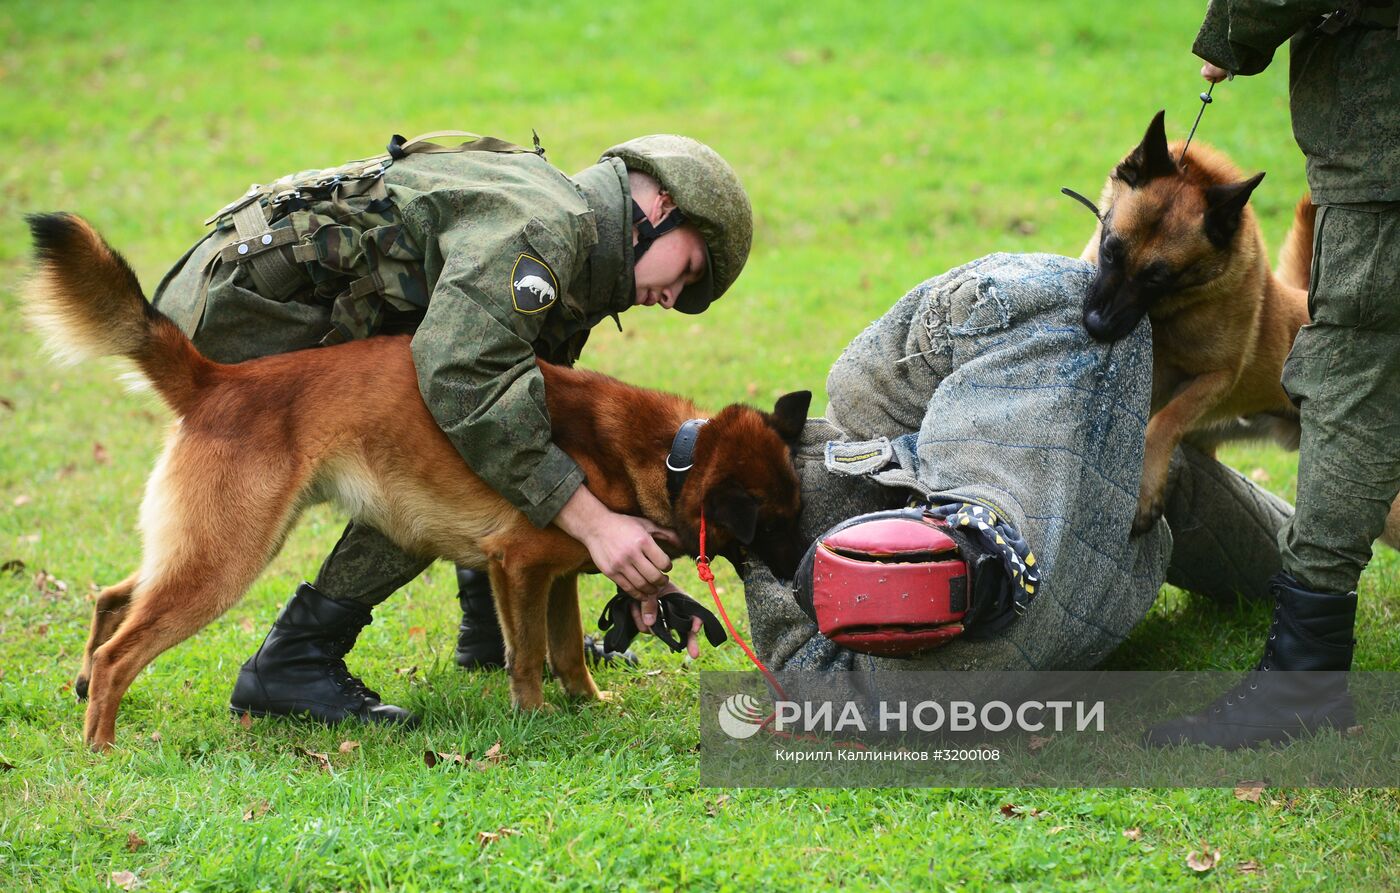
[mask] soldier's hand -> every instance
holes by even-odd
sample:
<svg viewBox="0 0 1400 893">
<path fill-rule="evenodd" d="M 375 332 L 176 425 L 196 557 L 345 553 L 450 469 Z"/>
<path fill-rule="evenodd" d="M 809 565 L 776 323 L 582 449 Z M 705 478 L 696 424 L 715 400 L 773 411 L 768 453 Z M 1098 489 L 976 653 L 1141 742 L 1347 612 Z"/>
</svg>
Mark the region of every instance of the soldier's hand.
<svg viewBox="0 0 1400 893">
<path fill-rule="evenodd" d="M 636 598 L 653 598 L 651 613 L 654 621 L 656 610 L 654 599 L 666 582 L 671 560 L 657 540 L 678 547 L 679 541 L 675 533 L 644 518 L 612 512 L 584 486 L 580 486 L 565 504 L 555 519 L 556 524 L 586 547 L 595 566 L 624 591 Z"/>
<path fill-rule="evenodd" d="M 640 629 L 651 633 L 659 612 L 659 596 L 674 592 L 684 595 L 684 591 L 668 580 L 661 591 L 656 595 L 632 602 L 629 607 L 634 621 Z M 700 616 L 691 617 L 691 626 L 686 638 L 686 651 L 693 660 L 699 658 L 699 634 L 704 624 Z"/>
<path fill-rule="evenodd" d="M 1231 74 L 1226 70 L 1206 61 L 1201 68 L 1201 76 L 1210 83 L 1218 83 L 1228 78 Z"/>
<path fill-rule="evenodd" d="M 671 560 L 657 542 L 657 536 L 674 538 L 674 534 L 643 518 L 610 512 L 583 541 L 598 569 L 634 598 L 650 600 L 651 608 L 649 612 L 654 622 L 656 611 L 656 597 L 668 582 L 666 573 L 671 567 Z"/>
</svg>

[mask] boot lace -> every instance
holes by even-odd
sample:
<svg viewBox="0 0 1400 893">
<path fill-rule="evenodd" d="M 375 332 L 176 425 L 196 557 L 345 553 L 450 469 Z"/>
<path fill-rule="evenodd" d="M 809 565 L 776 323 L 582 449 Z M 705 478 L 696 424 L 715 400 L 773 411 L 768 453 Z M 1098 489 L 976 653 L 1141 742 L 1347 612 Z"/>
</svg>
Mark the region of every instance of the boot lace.
<svg viewBox="0 0 1400 893">
<path fill-rule="evenodd" d="M 1237 698 L 1239 703 L 1246 700 L 1249 692 L 1258 691 L 1257 673 L 1270 671 L 1274 650 L 1272 644 L 1266 644 L 1265 652 L 1255 670 L 1218 700 L 1212 710 L 1213 714 L 1219 714 L 1224 707 L 1234 706 L 1233 698 Z M 1281 606 L 1275 603 L 1274 614 L 1270 627 L 1267 643 L 1276 641 Z"/>
<path fill-rule="evenodd" d="M 378 701 L 381 700 L 379 694 L 364 684 L 359 678 L 349 671 L 344 658 L 354 644 L 355 638 L 352 634 L 331 640 L 333 647 L 332 656 L 327 659 L 326 668 L 330 677 L 343 692 L 349 696 Z"/>
</svg>

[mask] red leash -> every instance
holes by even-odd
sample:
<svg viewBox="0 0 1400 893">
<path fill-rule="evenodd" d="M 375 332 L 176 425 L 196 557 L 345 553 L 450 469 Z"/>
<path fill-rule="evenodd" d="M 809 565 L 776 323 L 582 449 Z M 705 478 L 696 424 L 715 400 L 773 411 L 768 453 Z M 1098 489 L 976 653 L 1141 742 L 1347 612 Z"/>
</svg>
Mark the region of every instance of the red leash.
<svg viewBox="0 0 1400 893">
<path fill-rule="evenodd" d="M 720 615 L 730 635 L 737 642 L 753 664 L 761 671 L 780 697 L 786 701 L 786 693 L 771 671 L 764 665 L 737 631 L 729 618 L 715 586 L 715 578 L 706 555 L 706 525 L 703 510 L 700 515 L 698 556 L 695 561 L 698 577 L 708 585 Z M 771 715 L 768 721 L 773 720 Z"/>
<path fill-rule="evenodd" d="M 709 565 L 709 560 L 705 553 L 706 529 L 703 509 L 700 518 L 698 555 L 695 559 L 698 577 L 708 585 L 719 613 L 730 635 L 740 646 L 752 663 L 759 669 L 782 700 L 788 700 L 785 691 L 774 675 L 759 659 L 736 629 L 728 616 L 714 583 L 714 574 Z M 825 743 L 818 736 L 780 731 L 776 731 L 771 727 L 776 717 L 776 711 L 764 719 L 760 726 L 774 737 L 806 742 Z M 858 742 L 832 741 L 836 746 L 861 750 L 867 750 L 866 744 Z"/>
</svg>

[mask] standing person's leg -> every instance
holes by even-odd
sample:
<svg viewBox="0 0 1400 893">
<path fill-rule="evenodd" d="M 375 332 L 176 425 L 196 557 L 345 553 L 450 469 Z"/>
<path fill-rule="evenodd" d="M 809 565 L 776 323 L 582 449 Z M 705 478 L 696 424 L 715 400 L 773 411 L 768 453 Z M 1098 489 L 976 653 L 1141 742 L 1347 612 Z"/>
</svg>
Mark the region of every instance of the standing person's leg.
<svg viewBox="0 0 1400 893">
<path fill-rule="evenodd" d="M 331 724 L 352 717 L 365 721 L 415 724 L 417 718 L 407 710 L 386 703 L 347 669 L 344 659 L 362 629 L 372 621 L 371 609 L 419 575 L 432 561 L 408 555 L 373 528 L 352 522 L 323 564 L 314 584 L 303 583 L 285 606 L 257 652 L 241 668 L 229 705 L 234 712 L 258 715 L 306 715 Z"/>
<path fill-rule="evenodd" d="M 1351 667 L 1357 582 L 1400 486 L 1400 249 L 1400 204 L 1377 204 L 1322 207 L 1317 221 L 1310 307 L 1312 323 L 1301 330 L 1284 368 L 1284 385 L 1298 406 L 1302 417 L 1297 511 L 1279 535 L 1282 572 L 1271 581 L 1276 609 L 1258 671 L 1330 671 L 1337 676 L 1319 683 L 1260 684 L 1268 677 L 1257 671 L 1205 711 L 1158 727 L 1149 736 L 1150 743 L 1204 743 L 1227 747 L 1249 746 L 1355 721 L 1343 674 Z"/>
<path fill-rule="evenodd" d="M 496 613 L 494 598 L 487 573 L 459 566 L 456 574 L 459 587 L 458 601 L 462 612 L 456 654 L 457 664 L 468 669 L 492 669 L 504 666 L 504 640 Z M 591 665 L 610 664 L 619 659 L 635 667 L 639 658 L 629 649 L 620 653 L 606 650 L 601 636 L 584 635 L 583 640 L 585 657 Z"/>
<path fill-rule="evenodd" d="M 1320 209 L 1311 324 L 1303 329 L 1285 368 L 1284 384 L 1299 405 L 1303 422 L 1299 462 L 1297 515 L 1280 537 L 1284 571 L 1308 590 L 1347 594 L 1356 588 L 1400 485 L 1400 203 L 1377 204 L 1362 206 L 1331 206 Z"/>
</svg>

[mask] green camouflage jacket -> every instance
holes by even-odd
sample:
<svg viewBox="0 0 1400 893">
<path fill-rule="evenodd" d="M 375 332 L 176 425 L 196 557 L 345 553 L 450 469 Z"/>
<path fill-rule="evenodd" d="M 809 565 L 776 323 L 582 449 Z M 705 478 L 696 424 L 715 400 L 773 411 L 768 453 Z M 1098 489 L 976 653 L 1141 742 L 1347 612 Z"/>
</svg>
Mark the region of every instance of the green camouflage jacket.
<svg viewBox="0 0 1400 893">
<path fill-rule="evenodd" d="M 534 154 L 464 153 L 413 155 L 386 171 L 389 192 L 402 212 L 404 227 L 422 249 L 424 277 L 431 291 L 426 313 L 413 338 L 412 349 L 422 394 L 437 422 L 475 471 L 538 525 L 548 524 L 584 479 L 578 466 L 552 442 L 542 378 L 534 362 L 536 354 L 558 362 L 574 362 L 592 325 L 631 306 L 635 295 L 631 274 L 630 197 L 625 166 L 612 158 L 568 179 Z"/>
<path fill-rule="evenodd" d="M 1308 180 L 1315 204 L 1332 204 L 1400 200 L 1400 37 L 1395 18 L 1398 0 L 1252 0 L 1212 0 L 1192 50 L 1196 55 L 1235 74 L 1254 75 L 1269 66 L 1275 49 L 1291 37 L 1290 100 L 1294 134 L 1307 159 Z M 1338 17 L 1324 24 L 1323 16 L 1345 8 L 1352 19 Z"/>
<path fill-rule="evenodd" d="M 578 357 L 591 327 L 633 304 L 630 192 L 624 162 L 611 157 L 569 178 L 537 154 L 515 147 L 470 152 L 424 146 L 395 160 L 384 156 L 329 169 L 302 172 L 254 189 L 210 218 L 217 228 L 168 274 L 153 302 L 190 334 L 201 351 L 223 362 L 386 333 L 413 332 L 412 351 L 422 395 L 434 418 L 474 471 L 539 526 L 547 525 L 584 479 L 576 463 L 553 444 L 543 385 L 535 357 L 569 365 Z M 271 255 L 281 267 L 273 274 L 260 267 Z"/>
</svg>

